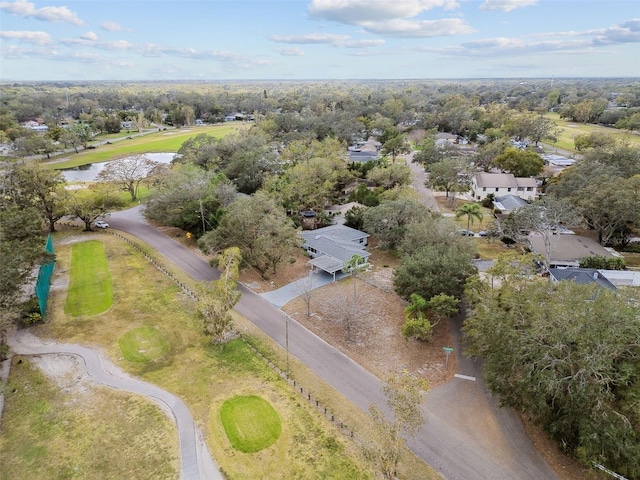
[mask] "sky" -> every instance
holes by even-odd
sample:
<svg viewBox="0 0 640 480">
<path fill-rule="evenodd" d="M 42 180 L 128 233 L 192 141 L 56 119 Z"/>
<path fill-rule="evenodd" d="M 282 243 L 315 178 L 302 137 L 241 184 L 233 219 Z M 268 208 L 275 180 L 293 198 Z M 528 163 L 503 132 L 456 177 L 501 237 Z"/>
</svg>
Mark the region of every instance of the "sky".
<svg viewBox="0 0 640 480">
<path fill-rule="evenodd" d="M 263 80 L 538 78 L 595 77 L 640 77 L 640 0 L 231 0 L 35 0 L 0 0 L 0 81 L 72 81 Z"/>
</svg>

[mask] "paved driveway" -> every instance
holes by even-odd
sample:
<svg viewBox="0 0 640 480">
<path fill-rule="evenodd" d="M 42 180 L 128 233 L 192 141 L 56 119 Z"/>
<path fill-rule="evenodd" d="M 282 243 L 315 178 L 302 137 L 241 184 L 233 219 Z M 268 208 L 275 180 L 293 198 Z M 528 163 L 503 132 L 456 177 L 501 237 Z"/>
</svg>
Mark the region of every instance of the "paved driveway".
<svg viewBox="0 0 640 480">
<path fill-rule="evenodd" d="M 321 271 L 311 272 L 307 277 L 306 277 L 288 284 L 278 289 L 269 292 L 261 293 L 261 297 L 269 301 L 270 303 L 279 308 L 306 292 L 315 289 L 333 282 L 333 276 Z M 345 273 L 336 273 L 336 281 L 344 277 Z"/>
</svg>

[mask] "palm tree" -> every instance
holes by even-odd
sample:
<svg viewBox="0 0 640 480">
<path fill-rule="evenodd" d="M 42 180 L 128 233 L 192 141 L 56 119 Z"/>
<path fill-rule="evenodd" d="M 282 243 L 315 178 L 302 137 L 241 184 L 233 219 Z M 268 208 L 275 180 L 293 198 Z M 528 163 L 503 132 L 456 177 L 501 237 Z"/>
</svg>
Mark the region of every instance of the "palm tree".
<svg viewBox="0 0 640 480">
<path fill-rule="evenodd" d="M 424 319 L 424 314 L 427 308 L 427 301 L 423 297 L 413 292 L 410 296 L 410 304 L 405 307 L 404 311 L 406 319 L 411 319 L 420 320 Z"/>
<path fill-rule="evenodd" d="M 469 230 L 471 224 L 473 224 L 473 219 L 476 218 L 481 222 L 483 218 L 483 215 L 480 204 L 476 203 L 465 203 L 459 207 L 456 211 L 456 218 L 458 218 L 467 215 L 467 230 Z"/>
</svg>

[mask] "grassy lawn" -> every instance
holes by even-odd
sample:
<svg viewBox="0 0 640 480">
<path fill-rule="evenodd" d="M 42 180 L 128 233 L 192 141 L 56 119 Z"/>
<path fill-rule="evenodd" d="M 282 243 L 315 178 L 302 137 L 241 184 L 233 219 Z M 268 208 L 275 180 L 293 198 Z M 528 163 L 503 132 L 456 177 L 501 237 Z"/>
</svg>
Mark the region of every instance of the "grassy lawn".
<svg viewBox="0 0 640 480">
<path fill-rule="evenodd" d="M 125 359 L 132 362 L 142 362 L 153 361 L 162 358 L 169 350 L 169 343 L 163 333 L 158 329 L 148 325 L 131 330 L 123 335 L 118 341 L 119 347 Z"/>
<path fill-rule="evenodd" d="M 254 453 L 269 447 L 279 439 L 281 431 L 281 422 L 277 413 L 269 403 L 259 396 L 252 395 L 250 396 L 236 396 L 225 401 L 221 408 L 220 414 L 221 420 L 228 438 L 233 448 L 245 453 Z"/>
<path fill-rule="evenodd" d="M 631 269 L 640 269 L 640 253 L 626 252 L 622 252 L 626 266 Z"/>
<path fill-rule="evenodd" d="M 254 354 L 244 342 L 237 340 L 222 347 L 212 345 L 204 335 L 195 314 L 195 303 L 124 241 L 102 234 L 111 273 L 118 280 L 114 285 L 114 304 L 108 311 L 87 321 L 63 312 L 64 293 L 54 288 L 50 300 L 50 320 L 35 330 L 37 334 L 67 342 L 98 346 L 121 368 L 177 395 L 185 401 L 200 428 L 212 454 L 229 478 L 242 479 L 298 478 L 311 479 L 374 479 L 370 464 L 363 458 L 361 450 Z M 227 438 L 220 414 L 223 404 L 232 397 L 255 396 L 262 398 L 272 406 L 282 423 L 280 438 L 267 449 L 254 453 L 242 453 L 235 449 Z M 67 236 L 78 236 L 79 232 L 59 232 L 55 238 L 58 266 L 55 280 L 63 284 L 73 258 L 73 245 L 65 241 Z M 342 405 L 336 392 L 307 371 L 295 375 L 315 390 L 315 397 L 324 401 L 326 405 Z M 240 322 L 243 335 L 266 352 L 271 348 L 250 325 Z M 351 404 L 345 402 L 340 418 L 353 424 L 363 420 Z M 407 463 L 413 471 L 431 472 L 426 465 L 410 457 Z M 152 334 L 150 328 L 162 333 L 166 346 Z M 159 344 L 162 355 L 149 355 L 151 349 L 157 349 Z M 420 478 L 438 478 L 420 474 Z M 409 473 L 405 478 L 419 478 Z M 136 356 L 142 351 L 146 359 Z M 139 361 L 127 360 L 127 355 Z M 271 354 L 276 358 L 283 352 Z"/>
<path fill-rule="evenodd" d="M 119 157 L 133 154 L 177 152 L 185 140 L 200 134 L 207 134 L 219 138 L 226 136 L 243 128 L 247 128 L 246 124 L 232 122 L 226 124 L 193 128 L 174 129 L 147 134 L 143 136 L 130 138 L 107 144 L 101 143 L 97 149 L 82 150 L 77 154 L 73 153 L 63 155 L 70 158 L 63 161 L 43 162 L 42 164 L 50 168 L 57 169 L 69 168 L 94 163 L 109 161 Z"/>
<path fill-rule="evenodd" d="M 595 132 L 605 133 L 618 139 L 626 141 L 636 145 L 640 145 L 640 136 L 631 134 L 622 130 L 613 128 L 590 124 L 581 124 L 560 119 L 559 113 L 549 112 L 544 115 L 558 125 L 560 132 L 558 136 L 558 141 L 554 143 L 544 142 L 559 148 L 574 151 L 575 147 L 574 140 L 576 136 L 583 134 L 587 134 Z"/>
<path fill-rule="evenodd" d="M 103 387 L 87 385 L 78 390 L 75 377 L 66 378 L 67 388 L 62 389 L 29 362 L 27 357 L 15 356 L 13 360 L 8 384 L 0 438 L 0 478 L 28 480 L 55 479 L 161 479 L 177 479 L 179 469 L 179 453 L 175 427 L 169 418 L 152 402 L 141 397 Z"/>
<path fill-rule="evenodd" d="M 64 311 L 74 317 L 96 315 L 105 311 L 111 307 L 113 300 L 111 277 L 104 244 L 96 240 L 75 243 L 72 248 L 72 255 L 70 281 Z"/>
</svg>

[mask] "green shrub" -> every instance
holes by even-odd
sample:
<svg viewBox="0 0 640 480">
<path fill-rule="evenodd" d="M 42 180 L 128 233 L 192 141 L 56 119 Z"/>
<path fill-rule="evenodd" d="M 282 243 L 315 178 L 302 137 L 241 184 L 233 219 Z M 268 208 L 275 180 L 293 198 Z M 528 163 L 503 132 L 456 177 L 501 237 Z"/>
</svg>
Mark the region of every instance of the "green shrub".
<svg viewBox="0 0 640 480">
<path fill-rule="evenodd" d="M 427 341 L 431 340 L 433 327 L 429 321 L 423 318 L 415 319 L 407 319 L 401 330 L 402 335 L 406 338 L 414 337 L 418 339 L 423 341 Z"/>
</svg>

